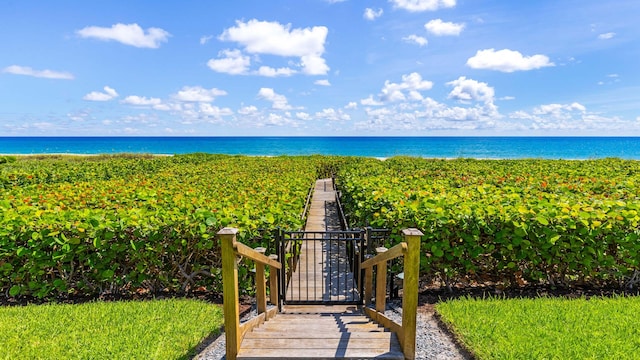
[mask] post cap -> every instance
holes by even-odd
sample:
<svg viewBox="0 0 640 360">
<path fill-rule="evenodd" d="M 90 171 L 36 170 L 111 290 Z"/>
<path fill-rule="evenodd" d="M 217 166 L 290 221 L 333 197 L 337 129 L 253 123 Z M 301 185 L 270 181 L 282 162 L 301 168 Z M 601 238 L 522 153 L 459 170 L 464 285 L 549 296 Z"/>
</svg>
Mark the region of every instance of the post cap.
<svg viewBox="0 0 640 360">
<path fill-rule="evenodd" d="M 403 235 L 406 236 L 423 236 L 424 234 L 419 230 L 415 228 L 410 228 L 402 230 Z"/>
<path fill-rule="evenodd" d="M 228 227 L 226 227 L 222 229 L 216 234 L 221 235 L 235 235 L 240 231 L 236 228 Z"/>
</svg>

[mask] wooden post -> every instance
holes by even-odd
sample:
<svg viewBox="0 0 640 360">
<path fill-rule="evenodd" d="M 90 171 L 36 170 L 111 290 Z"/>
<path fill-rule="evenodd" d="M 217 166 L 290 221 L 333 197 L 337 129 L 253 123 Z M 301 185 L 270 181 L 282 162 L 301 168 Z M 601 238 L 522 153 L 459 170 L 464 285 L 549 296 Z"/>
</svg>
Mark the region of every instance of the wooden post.
<svg viewBox="0 0 640 360">
<path fill-rule="evenodd" d="M 226 347 L 226 358 L 230 360 L 236 360 L 240 345 L 239 312 L 238 293 L 238 271 L 236 257 L 233 245 L 236 240 L 236 236 L 238 229 L 225 227 L 217 233 L 221 240 L 222 265 L 223 287 L 223 307 L 225 327 Z"/>
<path fill-rule="evenodd" d="M 416 341 L 416 330 L 419 277 L 420 255 L 420 248 L 421 238 L 424 234 L 417 229 L 412 228 L 403 230 L 403 234 L 404 240 L 407 244 L 407 252 L 404 258 L 403 304 L 402 321 L 403 335 L 400 341 L 402 346 L 405 358 L 411 360 L 415 359 Z"/>
<path fill-rule="evenodd" d="M 256 296 L 257 310 L 258 314 L 264 313 L 266 310 L 266 287 L 265 268 L 264 264 L 256 262 L 255 267 L 256 265 Z"/>
<path fill-rule="evenodd" d="M 278 305 L 278 293 L 279 289 L 278 282 L 278 273 L 276 268 L 270 267 L 270 282 L 269 280 L 270 300 L 271 304 Z M 278 260 L 278 255 L 273 254 L 268 257 L 273 260 Z"/>
<path fill-rule="evenodd" d="M 371 304 L 371 300 L 373 287 L 373 271 L 372 267 L 369 267 L 365 269 L 364 285 L 364 295 L 365 305 L 367 305 Z"/>
<path fill-rule="evenodd" d="M 383 314 L 385 313 L 386 303 L 386 292 L 387 270 L 387 262 L 383 261 L 377 265 L 376 276 L 376 311 L 377 311 Z M 388 249 L 384 247 L 379 247 L 375 249 L 378 254 L 386 252 Z"/>
</svg>

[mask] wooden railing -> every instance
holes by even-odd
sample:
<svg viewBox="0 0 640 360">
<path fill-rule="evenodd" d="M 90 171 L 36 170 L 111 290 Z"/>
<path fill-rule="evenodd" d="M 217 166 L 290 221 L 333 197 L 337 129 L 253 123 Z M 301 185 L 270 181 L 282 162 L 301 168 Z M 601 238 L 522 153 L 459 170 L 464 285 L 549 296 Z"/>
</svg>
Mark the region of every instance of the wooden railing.
<svg viewBox="0 0 640 360">
<path fill-rule="evenodd" d="M 406 359 L 415 359 L 416 329 L 418 293 L 418 284 L 420 256 L 420 243 L 423 233 L 416 229 L 404 229 L 403 234 L 403 242 L 361 263 L 360 268 L 364 270 L 364 300 L 366 306 L 371 304 L 373 289 L 373 269 L 376 268 L 375 310 L 365 306 L 365 313 L 373 320 L 396 333 Z M 404 277 L 402 303 L 402 324 L 397 323 L 384 315 L 386 306 L 387 270 L 387 261 L 404 255 Z"/>
<path fill-rule="evenodd" d="M 271 304 L 278 304 L 278 289 L 277 270 L 283 269 L 281 263 L 276 260 L 277 256 L 266 256 L 260 252 L 236 241 L 238 230 L 234 228 L 224 228 L 217 233 L 221 241 L 222 259 L 223 293 L 223 306 L 225 326 L 226 346 L 226 359 L 235 360 L 245 334 L 276 315 L 278 310 L 277 306 L 267 310 L 265 266 L 270 266 L 270 277 L 269 281 L 270 299 Z M 238 257 L 243 257 L 254 261 L 256 270 L 256 304 L 258 315 L 250 320 L 241 324 L 239 316 L 238 267 Z"/>
</svg>

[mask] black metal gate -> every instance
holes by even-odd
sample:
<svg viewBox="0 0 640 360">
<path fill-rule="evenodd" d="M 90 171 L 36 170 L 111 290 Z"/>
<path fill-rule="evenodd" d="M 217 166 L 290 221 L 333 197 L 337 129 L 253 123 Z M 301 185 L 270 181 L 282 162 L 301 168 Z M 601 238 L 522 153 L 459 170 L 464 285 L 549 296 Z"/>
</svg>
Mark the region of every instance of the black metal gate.
<svg viewBox="0 0 640 360">
<path fill-rule="evenodd" d="M 280 277 L 280 297 L 284 304 L 357 304 L 361 303 L 362 284 L 359 280 L 360 276 L 360 263 L 364 260 L 365 238 L 365 231 L 354 231 L 280 231 L 275 243 L 279 250 L 278 254 L 285 268 Z"/>
</svg>

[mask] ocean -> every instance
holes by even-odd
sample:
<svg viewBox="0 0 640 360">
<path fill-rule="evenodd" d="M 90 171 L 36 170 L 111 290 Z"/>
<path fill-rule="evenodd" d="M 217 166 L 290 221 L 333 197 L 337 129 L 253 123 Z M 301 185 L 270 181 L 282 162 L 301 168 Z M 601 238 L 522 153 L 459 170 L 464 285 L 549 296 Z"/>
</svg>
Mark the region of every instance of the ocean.
<svg viewBox="0 0 640 360">
<path fill-rule="evenodd" d="M 640 159 L 640 137 L 0 137 L 0 154 L 105 154 L 128 153 L 165 154 L 181 154 L 198 152 L 222 154 L 262 156 L 295 155 L 310 155 L 314 154 L 376 157 L 383 158 L 403 155 L 430 158 L 518 159 L 527 158 L 556 159 L 593 159 L 611 157 L 627 159 Z"/>
</svg>

